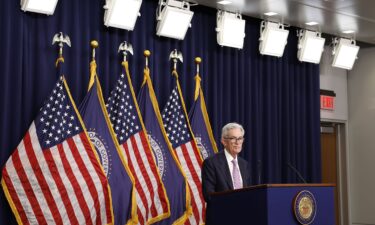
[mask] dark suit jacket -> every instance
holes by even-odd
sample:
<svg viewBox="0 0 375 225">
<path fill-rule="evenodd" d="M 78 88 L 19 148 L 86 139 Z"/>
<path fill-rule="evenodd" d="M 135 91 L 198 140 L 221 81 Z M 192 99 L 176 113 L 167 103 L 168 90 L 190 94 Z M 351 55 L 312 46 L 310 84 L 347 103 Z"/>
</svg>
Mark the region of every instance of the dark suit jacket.
<svg viewBox="0 0 375 225">
<path fill-rule="evenodd" d="M 210 197 L 209 196 L 210 193 L 230 190 L 234 190 L 230 172 L 226 157 L 224 151 L 224 150 L 204 160 L 202 168 L 202 189 L 204 198 L 206 202 L 209 202 Z M 238 157 L 237 159 L 241 175 L 243 182 L 243 187 L 251 185 L 249 164 L 242 158 Z"/>
</svg>

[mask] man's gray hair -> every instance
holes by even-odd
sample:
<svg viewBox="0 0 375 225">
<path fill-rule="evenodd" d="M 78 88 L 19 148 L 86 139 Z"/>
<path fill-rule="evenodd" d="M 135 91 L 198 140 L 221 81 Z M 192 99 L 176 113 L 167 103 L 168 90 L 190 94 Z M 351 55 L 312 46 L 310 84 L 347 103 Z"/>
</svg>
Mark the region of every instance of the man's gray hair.
<svg viewBox="0 0 375 225">
<path fill-rule="evenodd" d="M 237 128 L 241 130 L 243 136 L 245 133 L 245 131 L 243 127 L 241 127 L 243 126 L 237 123 L 233 122 L 227 124 L 222 128 L 222 132 L 221 137 L 222 139 L 226 137 L 228 133 L 229 130 Z"/>
</svg>

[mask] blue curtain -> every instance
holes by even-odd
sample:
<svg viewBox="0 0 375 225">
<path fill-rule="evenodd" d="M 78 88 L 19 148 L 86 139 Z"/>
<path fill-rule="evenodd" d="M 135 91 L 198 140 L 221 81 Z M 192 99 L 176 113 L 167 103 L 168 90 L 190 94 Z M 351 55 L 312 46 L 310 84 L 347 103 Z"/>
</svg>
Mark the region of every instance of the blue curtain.
<svg viewBox="0 0 375 225">
<path fill-rule="evenodd" d="M 0 167 L 2 168 L 8 158 L 19 143 L 57 79 L 54 65 L 57 54 L 57 46 L 51 46 L 53 35 L 60 31 L 69 34 L 72 44 L 72 48 L 64 47 L 66 77 L 77 105 L 81 102 L 86 92 L 89 78 L 89 64 L 91 52 L 90 41 L 96 39 L 99 43 L 96 59 L 98 64 L 98 72 L 102 85 L 104 97 L 107 98 L 120 73 L 122 56 L 117 53 L 119 44 L 124 40 L 133 44 L 134 54 L 129 60 L 134 87 L 137 94 L 143 78 L 144 57 L 142 52 L 148 48 L 152 53 L 150 60 L 151 74 L 160 106 L 163 107 L 172 88 L 171 63 L 168 59 L 171 51 L 177 49 L 183 52 L 184 64 L 178 64 L 179 76 L 188 110 L 192 104 L 193 99 L 195 67 L 194 58 L 199 55 L 203 60 L 201 67 L 202 84 L 214 135 L 221 149 L 220 141 L 221 127 L 228 122 L 235 121 L 243 124 L 246 131 L 244 148 L 241 155 L 250 162 L 254 184 L 259 183 L 285 183 L 302 182 L 288 164 L 296 167 L 308 182 L 320 182 L 321 178 L 320 154 L 319 66 L 307 63 L 302 63 L 297 60 L 297 46 L 296 29 L 291 26 L 287 45 L 283 57 L 279 58 L 260 55 L 258 49 L 260 20 L 246 17 L 246 33 L 244 49 L 240 50 L 218 46 L 216 42 L 216 10 L 200 6 L 191 7 L 194 12 L 192 25 L 183 41 L 179 41 L 156 36 L 156 14 L 157 0 L 144 0 L 141 9 L 141 16 L 137 22 L 133 32 L 104 27 L 103 21 L 105 0 L 59 0 L 54 16 L 48 16 L 20 11 L 20 0 L 0 1 L 0 74 L 1 78 L 0 85 Z M 0 190 L 0 224 L 16 224 L 3 192 Z"/>
</svg>

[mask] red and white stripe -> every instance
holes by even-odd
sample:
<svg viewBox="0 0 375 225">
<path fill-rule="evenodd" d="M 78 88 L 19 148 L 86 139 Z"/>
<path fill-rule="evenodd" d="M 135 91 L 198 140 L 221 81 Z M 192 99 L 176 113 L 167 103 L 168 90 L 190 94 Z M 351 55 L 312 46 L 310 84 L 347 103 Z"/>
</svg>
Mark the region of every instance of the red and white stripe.
<svg viewBox="0 0 375 225">
<path fill-rule="evenodd" d="M 3 184 L 7 189 L 12 202 L 22 223 L 27 224 L 107 224 L 112 223 L 112 217 L 109 193 L 107 181 L 95 157 L 85 133 L 80 133 L 49 149 L 42 150 L 36 132 L 35 124 L 33 122 L 31 127 L 15 151 L 7 162 L 3 170 Z"/>
<path fill-rule="evenodd" d="M 140 224 L 145 224 L 152 219 L 158 217 L 168 212 L 167 198 L 162 187 L 162 183 L 157 170 L 157 166 L 145 135 L 144 131 L 141 131 L 131 136 L 126 142 L 121 145 L 121 150 L 125 153 L 125 157 L 131 171 L 135 179 L 135 184 L 137 208 L 138 219 Z"/>
<path fill-rule="evenodd" d="M 194 141 L 190 141 L 177 147 L 175 150 L 177 157 L 182 168 L 186 175 L 190 190 L 191 194 L 191 201 L 193 213 L 189 218 L 186 224 L 193 224 L 191 225 L 200 224 L 204 224 L 205 212 L 205 203 L 202 192 L 201 178 L 201 174 L 202 160 L 199 154 L 198 150 Z"/>
</svg>

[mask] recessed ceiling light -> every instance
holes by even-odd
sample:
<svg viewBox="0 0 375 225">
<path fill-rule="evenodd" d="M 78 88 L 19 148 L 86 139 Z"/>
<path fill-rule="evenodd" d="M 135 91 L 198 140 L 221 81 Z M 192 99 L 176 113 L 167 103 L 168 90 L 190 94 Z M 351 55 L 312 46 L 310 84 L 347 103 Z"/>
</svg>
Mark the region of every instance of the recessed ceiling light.
<svg viewBox="0 0 375 225">
<path fill-rule="evenodd" d="M 307 22 L 304 24 L 311 26 L 317 25 L 320 23 L 313 21 L 309 22 Z"/>
<path fill-rule="evenodd" d="M 233 4 L 231 3 L 233 2 L 224 0 L 222 1 L 216 2 L 219 4 L 224 5 Z"/>
<path fill-rule="evenodd" d="M 275 12 L 267 12 L 265 13 L 264 14 L 264 15 L 269 16 L 273 16 L 279 14 Z"/>
<path fill-rule="evenodd" d="M 355 31 L 353 30 L 344 30 L 346 31 L 342 31 L 342 33 L 348 34 L 355 33 Z"/>
</svg>

